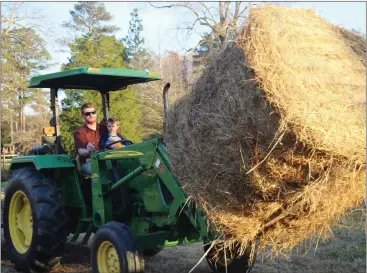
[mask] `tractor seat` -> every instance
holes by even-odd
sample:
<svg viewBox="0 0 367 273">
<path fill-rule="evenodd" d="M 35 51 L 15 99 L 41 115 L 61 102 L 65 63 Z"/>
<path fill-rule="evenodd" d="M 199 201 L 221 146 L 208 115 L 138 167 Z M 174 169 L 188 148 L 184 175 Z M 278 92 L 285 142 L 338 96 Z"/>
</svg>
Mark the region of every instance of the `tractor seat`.
<svg viewBox="0 0 367 273">
<path fill-rule="evenodd" d="M 44 145 L 33 146 L 31 149 L 31 154 L 38 155 L 42 155 L 53 154 L 54 152 L 51 147 L 47 144 L 42 144 Z"/>
</svg>

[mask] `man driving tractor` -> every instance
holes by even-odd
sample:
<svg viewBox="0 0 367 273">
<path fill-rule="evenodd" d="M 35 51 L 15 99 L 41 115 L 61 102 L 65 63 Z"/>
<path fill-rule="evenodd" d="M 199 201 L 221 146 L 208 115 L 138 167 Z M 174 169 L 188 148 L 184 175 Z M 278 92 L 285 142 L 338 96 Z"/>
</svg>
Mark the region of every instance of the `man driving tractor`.
<svg viewBox="0 0 367 273">
<path fill-rule="evenodd" d="M 107 132 L 107 128 L 105 125 L 97 123 L 97 113 L 95 105 L 90 103 L 84 103 L 81 108 L 81 112 L 84 121 L 84 125 L 76 130 L 74 134 L 75 148 L 80 157 L 82 166 L 81 169 L 82 173 L 91 174 L 90 153 L 100 149 L 100 140 L 101 136 Z"/>
</svg>

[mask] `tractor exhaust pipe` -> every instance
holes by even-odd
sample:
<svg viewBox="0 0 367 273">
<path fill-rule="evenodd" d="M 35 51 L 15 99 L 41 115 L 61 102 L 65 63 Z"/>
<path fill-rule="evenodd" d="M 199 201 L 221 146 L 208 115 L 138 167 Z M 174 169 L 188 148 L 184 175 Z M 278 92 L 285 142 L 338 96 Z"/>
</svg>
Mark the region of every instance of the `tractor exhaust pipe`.
<svg viewBox="0 0 367 273">
<path fill-rule="evenodd" d="M 164 86 L 163 91 L 163 97 L 164 115 L 163 128 L 163 132 L 164 134 L 168 125 L 167 124 L 168 104 L 168 91 L 170 87 L 170 83 L 168 83 Z"/>
</svg>

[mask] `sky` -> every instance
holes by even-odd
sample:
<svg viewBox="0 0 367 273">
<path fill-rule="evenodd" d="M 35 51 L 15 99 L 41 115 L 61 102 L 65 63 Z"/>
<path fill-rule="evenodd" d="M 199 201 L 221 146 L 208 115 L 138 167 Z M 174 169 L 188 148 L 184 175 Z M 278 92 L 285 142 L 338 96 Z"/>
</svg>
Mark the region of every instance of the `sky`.
<svg viewBox="0 0 367 273">
<path fill-rule="evenodd" d="M 186 10 L 181 8 L 157 9 L 151 6 L 146 2 L 105 2 L 106 10 L 113 15 L 113 19 L 112 23 L 117 25 L 121 30 L 117 32 L 116 36 L 120 38 L 127 36 L 130 13 L 134 8 L 138 8 L 140 17 L 143 23 L 144 29 L 142 34 L 145 39 L 145 46 L 159 54 L 163 54 L 167 51 L 173 50 L 183 53 L 188 49 L 196 46 L 200 39 L 200 34 L 209 30 L 201 26 L 189 35 L 177 29 L 179 26 L 183 26 L 183 22 L 192 21 L 194 18 L 192 14 Z M 27 4 L 29 9 L 40 9 L 42 14 L 45 16 L 41 23 L 49 27 L 51 35 L 47 35 L 48 44 L 48 48 L 53 58 L 55 65 L 45 72 L 55 72 L 59 70 L 62 63 L 67 61 L 68 53 L 58 44 L 55 41 L 57 37 L 61 37 L 67 34 L 66 30 L 61 27 L 62 22 L 71 19 L 69 11 L 73 9 L 75 2 L 32 2 Z M 319 14 L 329 21 L 334 24 L 343 26 L 348 29 L 355 29 L 366 33 L 366 3 L 360 2 L 290 2 L 285 5 L 306 8 L 314 8 Z M 166 5 L 169 3 L 157 2 L 153 5 Z M 213 2 L 209 5 L 218 5 Z"/>
<path fill-rule="evenodd" d="M 111 23 L 117 25 L 120 29 L 116 34 L 117 38 L 122 38 L 127 35 L 129 26 L 130 14 L 134 8 L 138 8 L 140 17 L 142 20 L 144 29 L 142 35 L 145 40 L 145 46 L 158 54 L 171 50 L 183 52 L 189 48 L 195 47 L 200 39 L 200 35 L 194 32 L 188 38 L 176 29 L 184 21 L 191 21 L 194 17 L 186 11 L 177 9 L 157 9 L 152 7 L 146 2 L 105 2 L 106 10 L 113 15 L 113 19 Z M 61 48 L 56 39 L 67 35 L 66 30 L 60 26 L 63 22 L 71 19 L 69 12 L 73 7 L 76 2 L 36 2 L 27 4 L 30 10 L 40 9 L 45 16 L 44 22 L 50 29 L 51 35 L 48 35 L 48 48 L 57 64 L 46 72 L 55 72 L 60 69 L 61 63 L 67 61 L 68 52 L 62 52 L 66 49 Z M 158 5 L 162 3 L 154 3 Z"/>
</svg>

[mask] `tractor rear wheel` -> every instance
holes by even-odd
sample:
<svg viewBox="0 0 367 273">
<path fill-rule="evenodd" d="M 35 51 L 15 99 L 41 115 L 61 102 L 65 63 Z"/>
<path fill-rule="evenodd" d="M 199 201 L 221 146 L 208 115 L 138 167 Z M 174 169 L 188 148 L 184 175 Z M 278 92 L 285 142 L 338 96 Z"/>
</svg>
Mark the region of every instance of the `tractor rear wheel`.
<svg viewBox="0 0 367 273">
<path fill-rule="evenodd" d="M 99 228 L 94 236 L 91 248 L 91 255 L 92 273 L 137 273 L 144 272 L 144 260 L 139 248 L 138 240 L 136 236 L 127 225 L 115 221 L 111 221 Z"/>
<path fill-rule="evenodd" d="M 37 171 L 33 168 L 22 168 L 15 171 L 13 176 L 9 179 L 9 183 L 5 193 L 4 206 L 4 226 L 4 235 L 11 262 L 14 264 L 17 269 L 26 272 L 34 271 L 37 272 L 46 272 L 52 269 L 60 260 L 64 245 L 67 239 L 67 218 L 63 208 L 63 201 L 59 187 L 52 182 L 47 176 Z"/>
<path fill-rule="evenodd" d="M 249 273 L 252 269 L 254 262 L 255 258 L 254 256 L 252 263 L 250 258 L 251 248 L 247 248 L 241 257 L 237 252 L 238 248 L 234 247 L 233 249 L 224 249 L 219 246 L 214 245 L 209 251 L 206 257 L 209 266 L 213 272 L 224 273 Z M 204 246 L 205 254 L 211 245 L 209 244 Z"/>
</svg>

